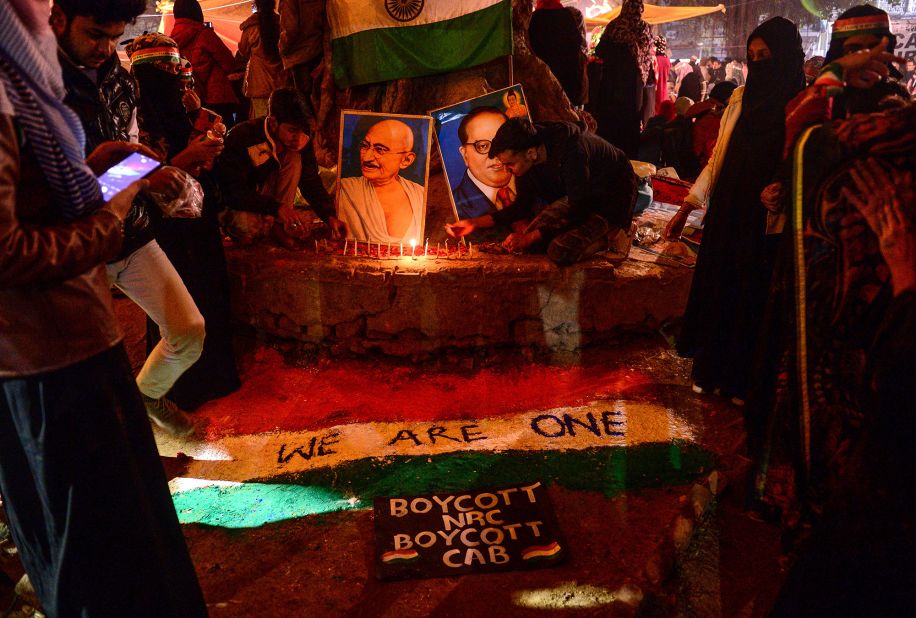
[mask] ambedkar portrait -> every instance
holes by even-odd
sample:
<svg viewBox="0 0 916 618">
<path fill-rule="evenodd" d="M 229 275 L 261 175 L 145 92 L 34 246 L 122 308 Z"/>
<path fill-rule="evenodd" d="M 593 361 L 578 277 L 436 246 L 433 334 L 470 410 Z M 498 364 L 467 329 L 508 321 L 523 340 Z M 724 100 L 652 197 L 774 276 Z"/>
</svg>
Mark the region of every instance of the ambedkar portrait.
<svg viewBox="0 0 916 618">
<path fill-rule="evenodd" d="M 488 157 L 491 141 L 499 128 L 509 117 L 510 106 L 524 100 L 520 84 L 430 112 L 435 122 L 436 134 L 450 191 L 456 219 L 476 217 L 501 209 L 511 204 L 515 198 L 515 179 L 497 159 Z M 504 230 L 490 230 L 475 231 L 476 239 L 484 240 L 483 235 L 505 236 Z"/>
<path fill-rule="evenodd" d="M 350 237 L 358 241 L 419 243 L 424 236 L 431 125 L 430 117 L 343 111 L 341 118 L 341 133 L 338 172 L 337 210 L 339 219 L 345 223 Z"/>
</svg>

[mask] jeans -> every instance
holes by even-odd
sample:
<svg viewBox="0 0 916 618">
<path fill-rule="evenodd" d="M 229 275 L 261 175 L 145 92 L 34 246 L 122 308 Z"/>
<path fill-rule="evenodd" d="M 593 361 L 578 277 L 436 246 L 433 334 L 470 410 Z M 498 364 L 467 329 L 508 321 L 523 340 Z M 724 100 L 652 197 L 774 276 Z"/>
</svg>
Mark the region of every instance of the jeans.
<svg viewBox="0 0 916 618">
<path fill-rule="evenodd" d="M 158 452 L 122 344 L 71 366 L 39 375 L 0 380 L 0 491 L 22 561 L 48 617 L 114 617 L 201 618 L 208 614 L 176 514 Z"/>
<path fill-rule="evenodd" d="M 107 265 L 108 279 L 141 308 L 159 327 L 162 338 L 149 355 L 137 377 L 137 384 L 142 394 L 157 400 L 167 394 L 182 373 L 193 364 L 201 355 L 205 333 L 204 319 L 175 269 L 154 239 L 124 259 Z"/>
</svg>

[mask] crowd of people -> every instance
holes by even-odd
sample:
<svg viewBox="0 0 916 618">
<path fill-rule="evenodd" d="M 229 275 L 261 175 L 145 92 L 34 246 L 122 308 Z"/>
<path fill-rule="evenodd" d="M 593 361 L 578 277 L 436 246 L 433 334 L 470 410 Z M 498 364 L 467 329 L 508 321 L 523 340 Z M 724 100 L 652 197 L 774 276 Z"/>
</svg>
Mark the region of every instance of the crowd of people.
<svg viewBox="0 0 916 618">
<path fill-rule="evenodd" d="M 240 94 L 230 85 L 239 65 L 205 21 L 196 0 L 177 0 L 173 31 L 140 35 L 126 43 L 127 68 L 115 53 L 126 27 L 146 8 L 145 0 L 53 0 L 12 0 L 0 13 L 0 495 L 29 578 L 49 615 L 204 616 L 207 611 L 180 530 L 147 418 L 172 435 L 185 436 L 196 430 L 189 411 L 240 387 L 232 341 L 223 232 L 244 246 L 266 238 L 292 249 L 313 224 L 297 204 L 302 198 L 335 238 L 396 232 L 422 225 L 396 206 L 404 195 L 379 200 L 378 220 L 366 221 L 343 208 L 339 216 L 310 145 L 316 122 L 309 102 L 322 52 L 313 17 L 294 2 L 257 1 L 258 13 L 241 23 L 240 51 L 247 60 Z M 780 518 L 799 558 L 776 609 L 788 616 L 803 607 L 858 607 L 852 582 L 873 586 L 868 608 L 894 609 L 908 587 L 915 545 L 909 521 L 913 494 L 904 459 L 913 436 L 914 361 L 916 110 L 910 102 L 914 70 L 897 56 L 886 12 L 864 4 L 839 15 L 826 58 L 805 60 L 796 24 L 777 16 L 763 22 L 748 36 L 746 60 L 691 59 L 670 67 L 666 42 L 642 20 L 642 0 L 624 0 L 620 16 L 604 31 L 589 64 L 581 13 L 552 0 L 538 0 L 530 31 L 532 47 L 558 79 L 573 106 L 593 111 L 597 132 L 580 123 L 532 121 L 514 93 L 505 113 L 492 107 L 467 118 L 458 130 L 469 171 L 510 173 L 505 207 L 487 212 L 469 201 L 446 233 L 460 238 L 481 227 L 506 230 L 502 245 L 515 252 L 541 252 L 563 267 L 629 242 L 638 184 L 630 159 L 670 165 L 695 183 L 664 233 L 676 240 L 691 210 L 705 209 L 703 238 L 677 351 L 692 359 L 695 392 L 726 397 L 744 409 L 755 472 L 752 510 Z M 412 135 L 405 124 L 388 118 L 367 126 L 359 141 L 361 175 L 338 183 L 342 195 L 408 190 L 396 171 L 413 164 Z M 148 357 L 133 377 L 112 308 L 111 287 L 116 287 L 148 315 Z M 96 178 L 131 153 L 142 153 L 164 165 L 113 195 L 103 195 Z M 493 139 L 476 139 L 485 127 Z"/>
<path fill-rule="evenodd" d="M 757 515 L 781 520 L 788 548 L 799 558 L 774 611 L 778 615 L 898 615 L 901 608 L 914 606 L 909 578 L 914 571 L 912 479 L 900 473 L 914 429 L 916 325 L 913 321 L 916 226 L 913 174 L 916 161 L 916 114 L 910 99 L 916 86 L 913 61 L 895 56 L 896 41 L 886 12 L 863 3 L 838 15 L 827 55 L 805 58 L 797 25 L 779 16 L 764 21 L 748 36 L 746 59 L 688 58 L 668 69 L 667 44 L 642 19 L 642 0 L 624 0 L 620 14 L 597 40 L 585 107 L 596 119 L 598 133 L 636 159 L 672 169 L 693 186 L 664 231 L 665 238 L 677 241 L 692 210 L 704 209 L 702 240 L 677 348 L 682 356 L 691 358 L 695 393 L 726 397 L 745 411 L 749 451 L 756 464 L 748 508 Z M 537 2 L 536 16 L 549 2 Z"/>
</svg>

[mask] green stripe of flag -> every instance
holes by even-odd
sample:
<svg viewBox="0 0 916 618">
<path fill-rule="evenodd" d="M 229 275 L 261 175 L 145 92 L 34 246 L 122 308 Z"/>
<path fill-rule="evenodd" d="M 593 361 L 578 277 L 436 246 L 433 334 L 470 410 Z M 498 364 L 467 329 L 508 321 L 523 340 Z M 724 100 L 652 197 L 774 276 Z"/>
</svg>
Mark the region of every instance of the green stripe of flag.
<svg viewBox="0 0 916 618">
<path fill-rule="evenodd" d="M 512 50 L 511 19 L 511 2 L 503 2 L 454 19 L 423 25 L 368 30 L 332 40 L 333 72 L 336 85 L 341 89 L 363 84 L 442 73 L 478 65 L 498 57 L 509 55 Z"/>
<path fill-rule="evenodd" d="M 610 497 L 626 490 L 686 484 L 713 466 L 714 458 L 711 453 L 690 442 L 645 444 L 627 448 L 616 447 L 569 451 L 460 452 L 435 456 L 370 458 L 349 462 L 333 468 L 324 468 L 265 479 L 260 483 L 239 483 L 227 487 L 211 486 L 177 492 L 173 498 L 181 523 L 198 523 L 230 528 L 258 527 L 265 524 L 317 514 L 370 507 L 375 496 L 417 495 L 503 486 L 538 481 L 558 484 L 573 490 L 599 491 Z"/>
</svg>

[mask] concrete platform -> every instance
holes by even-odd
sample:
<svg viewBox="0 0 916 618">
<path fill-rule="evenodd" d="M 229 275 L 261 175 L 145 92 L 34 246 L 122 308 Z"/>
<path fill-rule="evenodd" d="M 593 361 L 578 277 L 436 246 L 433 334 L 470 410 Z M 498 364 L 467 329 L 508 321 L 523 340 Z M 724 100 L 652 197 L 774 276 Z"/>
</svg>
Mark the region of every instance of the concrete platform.
<svg viewBox="0 0 916 618">
<path fill-rule="evenodd" d="M 440 350 L 511 346 L 571 352 L 588 344 L 612 339 L 623 332 L 653 329 L 666 320 L 683 314 L 693 270 L 628 259 L 616 266 L 601 257 L 569 268 L 558 268 L 542 256 L 516 256 L 479 253 L 472 258 L 404 258 L 380 259 L 325 254 L 309 248 L 298 252 L 263 245 L 253 248 L 227 248 L 235 317 L 262 332 L 337 351 L 360 353 L 375 351 L 398 357 L 420 357 Z"/>
</svg>

